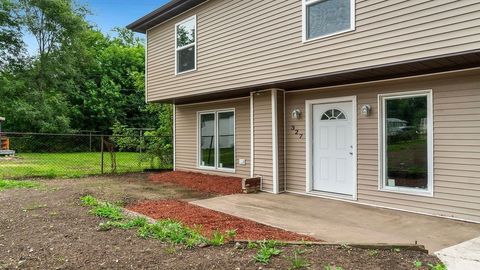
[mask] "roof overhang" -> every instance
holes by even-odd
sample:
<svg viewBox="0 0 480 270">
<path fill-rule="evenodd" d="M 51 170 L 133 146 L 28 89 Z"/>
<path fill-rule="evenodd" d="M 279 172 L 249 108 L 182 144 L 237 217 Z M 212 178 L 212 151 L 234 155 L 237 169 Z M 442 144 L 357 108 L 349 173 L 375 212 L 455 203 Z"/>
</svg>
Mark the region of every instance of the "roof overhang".
<svg viewBox="0 0 480 270">
<path fill-rule="evenodd" d="M 127 24 L 127 28 L 136 32 L 142 33 L 146 33 L 147 30 L 180 14 L 204 2 L 209 0 L 172 0 L 159 8 L 128 25 Z"/>
<path fill-rule="evenodd" d="M 253 85 L 246 87 L 233 88 L 220 91 L 196 95 L 185 96 L 172 99 L 160 100 L 154 100 L 153 102 L 181 104 L 204 102 L 216 100 L 248 96 L 253 91 L 272 88 L 282 89 L 286 91 L 290 91 L 360 83 L 370 82 L 407 77 L 424 75 L 480 67 L 480 50 L 475 50 L 461 53 L 444 55 L 388 64 L 356 69 L 347 70 L 313 76 Z"/>
</svg>

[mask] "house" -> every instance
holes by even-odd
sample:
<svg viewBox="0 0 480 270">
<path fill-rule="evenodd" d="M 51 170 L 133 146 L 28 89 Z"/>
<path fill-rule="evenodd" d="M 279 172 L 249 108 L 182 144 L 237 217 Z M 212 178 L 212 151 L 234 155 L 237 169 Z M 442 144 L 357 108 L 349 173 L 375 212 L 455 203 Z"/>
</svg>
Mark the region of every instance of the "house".
<svg viewBox="0 0 480 270">
<path fill-rule="evenodd" d="M 262 177 L 262 191 L 276 194 L 286 192 L 323 197 L 363 204 L 476 222 L 480 221 L 480 2 L 476 0 L 416 1 L 306 0 L 263 1 L 257 0 L 174 0 L 129 25 L 129 29 L 146 34 L 146 101 L 174 104 L 174 169 L 246 178 Z"/>
</svg>

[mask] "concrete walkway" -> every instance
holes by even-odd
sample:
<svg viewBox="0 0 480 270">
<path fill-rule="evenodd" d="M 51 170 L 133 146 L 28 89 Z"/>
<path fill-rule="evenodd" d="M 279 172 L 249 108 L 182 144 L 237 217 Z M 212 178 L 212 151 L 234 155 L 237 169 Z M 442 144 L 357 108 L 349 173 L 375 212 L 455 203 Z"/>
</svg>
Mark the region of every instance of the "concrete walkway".
<svg viewBox="0 0 480 270">
<path fill-rule="evenodd" d="M 480 236 L 480 224 L 476 224 L 404 212 L 373 207 L 328 199 L 290 194 L 275 195 L 266 193 L 256 194 L 238 194 L 191 202 L 197 205 L 236 216 L 256 221 L 264 224 L 307 235 L 329 242 L 348 243 L 375 243 L 408 244 L 418 243 L 424 245 L 431 252 L 439 250 L 471 239 Z"/>
<path fill-rule="evenodd" d="M 480 237 L 462 243 L 454 246 L 443 249 L 435 253 L 439 259 L 443 261 L 449 270 L 476 270 L 480 269 Z"/>
</svg>

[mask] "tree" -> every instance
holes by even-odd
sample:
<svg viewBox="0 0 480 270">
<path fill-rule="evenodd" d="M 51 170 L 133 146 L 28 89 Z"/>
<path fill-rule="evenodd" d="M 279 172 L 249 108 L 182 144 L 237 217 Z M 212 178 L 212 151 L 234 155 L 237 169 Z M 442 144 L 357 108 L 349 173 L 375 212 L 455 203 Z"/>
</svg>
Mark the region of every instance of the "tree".
<svg viewBox="0 0 480 270">
<path fill-rule="evenodd" d="M 0 0 L 0 71 L 4 69 L 6 66 L 14 64 L 19 59 L 20 59 L 24 52 L 23 48 L 24 46 L 22 39 L 22 35 L 20 29 L 20 23 L 15 15 L 17 6 L 9 0 Z"/>
</svg>

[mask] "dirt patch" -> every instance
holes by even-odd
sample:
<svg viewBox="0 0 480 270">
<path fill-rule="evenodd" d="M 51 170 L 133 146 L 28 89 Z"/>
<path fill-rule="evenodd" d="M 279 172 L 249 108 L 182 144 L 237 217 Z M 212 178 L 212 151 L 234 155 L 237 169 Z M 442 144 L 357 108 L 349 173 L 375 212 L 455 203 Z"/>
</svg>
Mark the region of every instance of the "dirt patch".
<svg viewBox="0 0 480 270">
<path fill-rule="evenodd" d="M 291 258 L 296 250 L 304 251 L 301 256 L 308 260 L 311 269 L 323 269 L 327 265 L 336 265 L 345 270 L 354 269 L 414 269 L 413 262 L 420 259 L 425 266 L 427 262 L 437 263 L 438 259 L 423 253 L 412 251 L 407 251 L 347 249 L 339 246 L 290 246 L 282 247 L 282 254 L 272 259 L 271 263 L 265 266 L 254 262 L 253 257 L 258 250 L 245 248 L 238 249 L 232 244 L 216 247 L 185 249 L 180 246 L 174 246 L 152 239 L 142 239 L 137 236 L 135 230 L 114 229 L 109 231 L 98 231 L 98 225 L 106 220 L 88 214 L 88 208 L 80 206 L 79 197 L 87 193 L 95 195 L 98 199 L 113 201 L 128 197 L 134 199 L 182 199 L 189 200 L 200 194 L 183 190 L 177 186 L 152 183 L 146 179 L 146 174 L 121 176 L 108 176 L 69 180 L 55 180 L 41 181 L 45 188 L 38 189 L 8 190 L 0 192 L 0 269 L 243 269 L 288 269 L 291 265 Z M 419 269 L 429 269 L 425 267 Z"/>
<path fill-rule="evenodd" d="M 227 177 L 212 175 L 191 172 L 175 171 L 169 172 L 155 174 L 151 174 L 149 178 L 152 182 L 170 183 L 198 191 L 211 193 L 225 195 L 240 193 L 242 193 L 242 187 L 241 178 L 233 177 Z"/>
<path fill-rule="evenodd" d="M 145 201 L 130 205 L 125 208 L 146 215 L 155 219 L 172 219 L 177 220 L 191 227 L 196 227 L 200 226 L 202 234 L 209 236 L 216 230 L 223 232 L 229 230 L 236 230 L 237 234 L 235 239 L 248 240 L 259 240 L 268 239 L 288 241 L 301 241 L 302 239 L 308 241 L 318 241 L 317 239 L 265 225 L 252 221 L 240 218 L 184 202 L 175 200 L 163 200 L 159 201 Z"/>
</svg>

